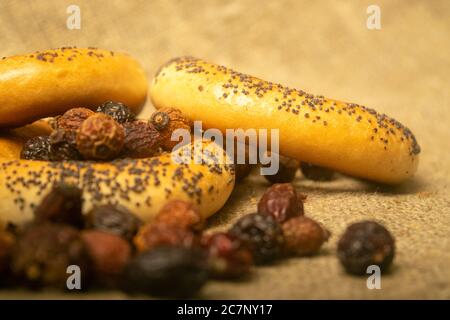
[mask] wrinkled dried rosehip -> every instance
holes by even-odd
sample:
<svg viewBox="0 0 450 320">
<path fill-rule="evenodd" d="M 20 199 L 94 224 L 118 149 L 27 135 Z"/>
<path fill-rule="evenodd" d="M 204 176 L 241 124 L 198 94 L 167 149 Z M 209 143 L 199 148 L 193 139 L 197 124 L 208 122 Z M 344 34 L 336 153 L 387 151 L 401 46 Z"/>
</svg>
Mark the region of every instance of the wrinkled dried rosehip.
<svg viewBox="0 0 450 320">
<path fill-rule="evenodd" d="M 161 136 L 161 146 L 164 150 L 168 151 L 172 151 L 173 147 L 178 144 L 178 141 L 171 141 L 171 137 L 173 132 L 178 129 L 183 129 L 190 133 L 191 131 L 192 122 L 188 118 L 183 115 L 179 109 L 171 108 L 163 108 L 153 113 L 150 119 L 150 123 L 158 130 Z M 169 118 L 169 121 L 166 119 Z"/>
<path fill-rule="evenodd" d="M 293 181 L 295 177 L 297 171 L 299 167 L 299 161 L 294 159 L 279 155 L 279 167 L 277 172 L 273 175 L 264 175 L 265 179 L 272 183 L 287 183 Z M 272 164 L 264 165 L 262 167 L 268 167 Z"/>
<path fill-rule="evenodd" d="M 50 136 L 50 157 L 52 161 L 75 160 L 81 160 L 82 158 L 76 147 L 76 131 L 67 131 L 63 129 L 56 129 Z"/>
<path fill-rule="evenodd" d="M 78 130 L 84 120 L 85 120 L 96 113 L 91 110 L 86 108 L 72 108 L 67 111 L 62 115 L 56 118 L 56 127 L 59 129 L 63 129 L 67 131 L 74 131 Z"/>
<path fill-rule="evenodd" d="M 270 215 L 276 219 L 277 221 L 281 223 L 293 217 L 304 215 L 303 201 L 298 195 L 294 187 L 289 183 L 284 183 L 282 184 L 275 184 L 266 190 L 258 203 L 258 213 L 266 215 Z"/>
<path fill-rule="evenodd" d="M 76 265 L 80 267 L 82 276 L 82 288 L 86 285 L 89 279 L 89 259 L 83 243 L 77 230 L 71 226 L 48 223 L 42 223 L 44 224 L 30 225 L 18 239 L 12 251 L 11 264 L 11 271 L 28 286 L 35 288 L 49 286 L 66 289 L 66 283 L 68 276 L 67 271 L 67 267 L 71 265 Z"/>
<path fill-rule="evenodd" d="M 59 184 L 54 186 L 48 194 L 43 198 L 41 202 L 36 208 L 34 212 L 35 221 L 39 223 L 49 221 L 51 222 L 68 224 L 80 228 L 83 226 L 82 208 L 82 191 L 77 186 L 65 184 Z"/>
<path fill-rule="evenodd" d="M 107 285 L 114 285 L 117 280 L 117 278 L 124 270 L 131 257 L 131 248 L 128 242 L 122 238 L 116 235 L 96 230 L 82 231 L 81 236 L 91 261 L 92 261 L 92 270 L 98 283 L 101 283 Z"/>
<path fill-rule="evenodd" d="M 121 124 L 132 121 L 135 119 L 135 115 L 127 106 L 122 103 L 118 102 L 108 101 L 99 106 L 96 111 L 100 113 L 103 113 L 111 117 L 116 121 Z"/>
<path fill-rule="evenodd" d="M 155 219 L 155 223 L 159 223 L 176 227 L 182 228 L 186 228 L 194 230 L 201 230 L 204 226 L 204 222 L 199 212 L 195 206 L 191 202 L 187 202 L 182 200 L 172 200 L 167 203 L 163 206 Z"/>
<path fill-rule="evenodd" d="M 141 158 L 150 157 L 156 154 L 158 151 L 160 140 L 160 135 L 158 131 L 150 124 L 144 121 L 135 120 L 137 121 L 128 122 L 124 123 L 123 126 L 125 130 L 125 139 L 123 152 L 125 156 L 136 158 Z"/>
<path fill-rule="evenodd" d="M 90 117 L 84 121 L 78 130 L 76 141 L 78 150 L 86 159 L 99 160 L 105 160 L 112 159 L 120 153 L 124 144 L 125 134 L 123 127 L 112 118 L 102 113 L 98 113 Z"/>
<path fill-rule="evenodd" d="M 198 240 L 195 234 L 191 231 L 187 229 L 161 223 L 149 223 L 140 228 L 136 236 L 134 237 L 133 242 L 137 250 L 141 252 L 151 250 L 157 247 L 166 246 L 177 246 L 190 248 L 198 244 Z"/>
<path fill-rule="evenodd" d="M 333 179 L 334 175 L 334 171 L 333 171 L 329 169 L 304 162 L 301 162 L 300 167 L 302 173 L 304 177 L 311 180 L 320 181 L 328 181 Z"/>
<path fill-rule="evenodd" d="M 284 244 L 284 239 L 281 227 L 271 215 L 264 215 L 256 213 L 252 214 L 246 215 L 237 221 L 228 232 L 233 236 L 237 237 L 241 241 L 243 245 L 250 249 L 256 264 L 267 264 L 272 262 L 281 257 Z"/>
<path fill-rule="evenodd" d="M 209 235 L 204 235 L 201 240 L 201 246 L 205 249 L 208 254 L 208 258 L 211 275 L 217 278 L 235 278 L 243 276 L 249 272 L 253 262 L 251 251 L 243 246 L 242 246 L 241 241 L 227 233 L 222 232 Z"/>
<path fill-rule="evenodd" d="M 322 225 L 312 219 L 306 217 L 300 216 L 291 219 L 282 224 L 283 233 L 285 238 L 285 250 L 288 255 L 307 256 L 317 253 L 323 244 L 323 243 L 327 241 L 330 235 L 329 231 L 322 227 Z"/>
<path fill-rule="evenodd" d="M 363 275 L 367 273 L 367 268 L 371 265 L 375 265 L 379 266 L 382 272 L 387 271 L 393 260 L 395 253 L 395 240 L 389 231 L 385 227 L 378 223 L 373 221 L 362 221 L 348 226 L 338 243 L 338 249 L 337 253 L 340 261 L 348 273 L 358 275 Z"/>
<path fill-rule="evenodd" d="M 50 140 L 48 136 L 38 136 L 30 139 L 25 143 L 21 151 L 21 159 L 32 160 L 51 161 Z"/>
<path fill-rule="evenodd" d="M 161 247 L 154 250 L 142 253 L 130 262 L 124 273 L 123 289 L 128 292 L 133 293 L 145 293 L 158 296 L 182 298 L 190 297 L 198 292 L 208 279 L 208 269 L 205 255 L 202 251 L 193 248 L 189 249 L 180 247 Z"/>
<path fill-rule="evenodd" d="M 9 233 L 4 231 L 0 231 L 0 276 L 4 274 L 9 268 L 11 253 L 14 243 L 14 239 L 13 235 Z"/>
<path fill-rule="evenodd" d="M 121 237 L 129 241 L 134 237 L 142 223 L 140 219 L 125 208 L 121 206 L 105 205 L 95 207 L 86 215 L 85 222 L 85 226 L 88 228 L 96 229 L 100 231 L 111 233 Z"/>
</svg>

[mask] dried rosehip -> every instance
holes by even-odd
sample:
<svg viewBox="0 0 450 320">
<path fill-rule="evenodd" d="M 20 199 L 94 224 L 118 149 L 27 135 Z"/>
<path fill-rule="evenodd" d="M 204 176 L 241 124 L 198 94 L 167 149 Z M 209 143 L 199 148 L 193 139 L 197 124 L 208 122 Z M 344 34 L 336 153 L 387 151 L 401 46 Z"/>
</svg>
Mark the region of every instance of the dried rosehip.
<svg viewBox="0 0 450 320">
<path fill-rule="evenodd" d="M 323 243 L 327 241 L 330 235 L 329 231 L 322 227 L 322 225 L 312 219 L 306 217 L 300 216 L 291 219 L 282 224 L 283 233 L 285 238 L 285 252 L 290 255 L 305 256 L 312 255 L 318 252 Z"/>
<path fill-rule="evenodd" d="M 48 136 L 38 136 L 30 139 L 26 142 L 21 151 L 21 159 L 32 160 L 50 161 L 51 155 L 50 146 L 50 140 Z"/>
<path fill-rule="evenodd" d="M 165 204 L 160 211 L 155 219 L 155 223 L 159 223 L 172 226 L 181 228 L 185 228 L 195 230 L 201 230 L 204 226 L 204 221 L 201 216 L 200 213 L 192 203 L 181 200 L 172 200 Z"/>
<path fill-rule="evenodd" d="M 171 138 L 173 132 L 178 129 L 183 129 L 190 133 L 191 131 L 192 122 L 188 118 L 183 115 L 179 109 L 171 108 L 162 108 L 152 114 L 150 122 L 159 132 L 161 136 L 161 146 L 164 150 L 168 151 L 172 151 L 173 147 L 178 144 L 178 141 L 172 141 Z"/>
<path fill-rule="evenodd" d="M 14 244 L 14 237 L 9 233 L 4 231 L 0 231 L 0 276 L 6 272 L 9 268 L 11 252 Z"/>
<path fill-rule="evenodd" d="M 299 167 L 299 161 L 294 159 L 279 155 L 279 167 L 277 173 L 273 175 L 264 175 L 265 179 L 272 183 L 287 183 L 293 181 L 295 177 L 297 171 Z M 267 165 L 262 165 L 267 167 L 271 165 L 271 164 Z"/>
<path fill-rule="evenodd" d="M 129 241 L 134 237 L 142 223 L 140 219 L 125 208 L 121 206 L 105 205 L 95 207 L 86 215 L 85 224 L 86 227 L 117 235 Z"/>
<path fill-rule="evenodd" d="M 101 160 L 105 160 L 112 159 L 120 153 L 124 144 L 125 134 L 123 127 L 112 118 L 102 113 L 98 113 L 90 117 L 84 121 L 78 130 L 76 141 L 78 150 L 86 159 Z"/>
<path fill-rule="evenodd" d="M 158 296 L 169 297 L 184 298 L 192 296 L 198 292 L 208 279 L 208 269 L 205 255 L 202 251 L 193 248 L 189 249 L 180 247 L 161 247 L 154 250 L 142 253 L 135 258 L 127 267 L 124 273 L 123 289 L 128 292 L 133 293 L 145 293 Z"/>
<path fill-rule="evenodd" d="M 63 129 L 67 131 L 75 131 L 79 129 L 84 120 L 85 120 L 96 113 L 91 110 L 86 108 L 72 108 L 67 111 L 56 119 L 56 127 L 59 129 Z"/>
<path fill-rule="evenodd" d="M 125 130 L 125 139 L 123 152 L 126 156 L 134 158 L 141 158 L 150 157 L 156 154 L 158 151 L 160 140 L 160 135 L 158 131 L 150 124 L 144 121 L 135 120 L 137 121 L 128 122 L 124 123 L 123 126 Z"/>
<path fill-rule="evenodd" d="M 395 253 L 395 240 L 388 230 L 379 223 L 372 221 L 362 221 L 349 226 L 344 233 L 338 243 L 338 257 L 345 270 L 349 273 L 357 275 L 365 275 L 368 267 L 372 265 L 376 265 L 380 267 L 381 271 L 384 272 L 389 268 L 393 260 Z"/>
<path fill-rule="evenodd" d="M 99 106 L 96 111 L 100 113 L 103 113 L 111 117 L 116 121 L 121 124 L 132 121 L 135 119 L 135 115 L 127 106 L 122 103 L 118 102 L 108 101 Z"/>
<path fill-rule="evenodd" d="M 311 180 L 320 181 L 328 181 L 333 179 L 334 175 L 334 171 L 333 171 L 329 169 L 304 162 L 300 162 L 300 168 L 302 173 L 304 177 Z"/>
<path fill-rule="evenodd" d="M 273 185 L 265 191 L 258 204 L 258 213 L 273 216 L 277 221 L 281 223 L 293 217 L 300 216 L 304 214 L 303 200 L 298 196 L 294 187 L 289 183 L 282 184 L 275 184 Z"/>
<path fill-rule="evenodd" d="M 81 160 L 82 158 L 76 147 L 76 131 L 67 131 L 63 129 L 56 129 L 50 136 L 50 157 L 52 161 L 75 160 Z"/>
<path fill-rule="evenodd" d="M 196 245 L 198 240 L 195 234 L 190 230 L 160 223 L 152 223 L 142 226 L 135 237 L 134 236 L 133 242 L 137 250 L 141 252 L 151 250 L 157 247 L 166 246 L 177 246 L 190 248 Z"/>
<path fill-rule="evenodd" d="M 67 271 L 67 267 L 71 265 L 77 265 L 81 270 L 82 289 L 89 279 L 89 259 L 83 243 L 78 232 L 75 228 L 69 226 L 49 223 L 42 223 L 44 224 L 31 225 L 18 239 L 16 244 L 13 249 L 11 261 L 11 270 L 15 276 L 23 280 L 25 284 L 31 287 L 40 287 L 51 286 L 63 289 L 67 288 L 66 283 L 68 276 Z"/>
<path fill-rule="evenodd" d="M 207 251 L 210 270 L 212 275 L 217 278 L 237 278 L 247 274 L 252 266 L 253 260 L 250 250 L 241 245 L 241 241 L 227 233 L 222 232 L 209 235 L 204 235 L 201 240 L 201 246 Z"/>
<path fill-rule="evenodd" d="M 246 215 L 237 221 L 228 232 L 233 236 L 237 237 L 242 242 L 244 246 L 248 247 L 252 253 L 254 260 L 256 264 L 268 264 L 281 257 L 284 244 L 284 239 L 281 227 L 271 215 L 264 215 L 256 213 L 252 214 Z"/>
<path fill-rule="evenodd" d="M 82 191 L 77 186 L 65 184 L 58 184 L 53 187 L 49 193 L 43 198 L 41 202 L 36 208 L 34 212 L 35 221 L 39 223 L 49 221 L 51 222 L 68 224 L 80 228 L 83 226 L 82 208 Z"/>
<path fill-rule="evenodd" d="M 122 238 L 116 235 L 95 230 L 88 230 L 81 233 L 81 237 L 83 241 L 90 259 L 92 262 L 92 268 L 97 282 L 107 285 L 115 285 L 117 278 L 123 272 L 131 257 L 131 248 L 128 242 Z"/>
</svg>

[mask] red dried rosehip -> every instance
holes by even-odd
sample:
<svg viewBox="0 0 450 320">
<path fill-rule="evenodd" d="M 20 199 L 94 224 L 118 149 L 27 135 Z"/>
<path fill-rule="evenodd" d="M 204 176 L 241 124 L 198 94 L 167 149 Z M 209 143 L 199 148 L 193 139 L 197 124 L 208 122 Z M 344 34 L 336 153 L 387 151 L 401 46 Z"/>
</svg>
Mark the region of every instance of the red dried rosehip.
<svg viewBox="0 0 450 320">
<path fill-rule="evenodd" d="M 301 256 L 305 256 L 312 255 L 318 252 L 323 243 L 327 241 L 330 235 L 329 231 L 322 227 L 322 225 L 312 219 L 306 217 L 300 216 L 291 219 L 282 224 L 283 233 L 285 238 L 285 250 L 287 254 Z"/>
<path fill-rule="evenodd" d="M 279 168 L 276 174 L 272 175 L 264 175 L 265 179 L 272 183 L 287 183 L 293 181 L 300 164 L 297 160 L 280 155 L 279 156 Z M 271 166 L 269 165 L 263 165 L 266 166 Z"/>
<path fill-rule="evenodd" d="M 112 118 L 102 113 L 98 113 L 85 120 L 77 131 L 77 147 L 79 151 L 86 159 L 101 160 L 105 160 L 112 159 L 120 154 L 121 151 L 124 144 L 125 134 L 123 127 Z"/>
<path fill-rule="evenodd" d="M 137 120 L 138 121 L 127 122 L 123 124 L 125 131 L 125 140 L 123 153 L 126 156 L 134 158 L 141 158 L 150 157 L 156 154 L 158 151 L 160 140 L 160 135 L 158 131 L 150 124 L 146 122 Z"/>
<path fill-rule="evenodd" d="M 165 204 L 160 211 L 155 219 L 155 223 L 159 223 L 176 227 L 183 228 L 187 228 L 195 230 L 203 229 L 204 222 L 199 212 L 192 203 L 181 200 L 172 200 Z"/>
<path fill-rule="evenodd" d="M 86 108 L 72 108 L 67 111 L 62 115 L 56 118 L 56 126 L 58 129 L 62 129 L 70 131 L 74 131 L 78 130 L 84 120 L 85 120 L 96 113 L 91 110 Z"/>
<path fill-rule="evenodd" d="M 178 141 L 172 141 L 171 138 L 173 132 L 178 129 L 184 129 L 191 133 L 192 122 L 185 116 L 182 113 L 179 109 L 171 108 L 162 108 L 152 114 L 150 122 L 159 132 L 161 136 L 161 147 L 167 151 L 171 151 L 178 143 Z"/>
<path fill-rule="evenodd" d="M 279 222 L 283 222 L 295 216 L 300 216 L 304 214 L 303 202 L 300 196 L 298 197 L 296 190 L 290 183 L 285 183 L 283 184 L 275 184 L 268 188 L 261 198 L 258 204 L 258 213 L 272 216 Z"/>
<path fill-rule="evenodd" d="M 209 235 L 204 235 L 201 240 L 202 247 L 208 252 L 210 269 L 213 276 L 219 278 L 235 278 L 240 277 L 248 273 L 253 263 L 252 253 L 242 245 L 239 239 L 227 233 L 222 232 Z"/>
</svg>

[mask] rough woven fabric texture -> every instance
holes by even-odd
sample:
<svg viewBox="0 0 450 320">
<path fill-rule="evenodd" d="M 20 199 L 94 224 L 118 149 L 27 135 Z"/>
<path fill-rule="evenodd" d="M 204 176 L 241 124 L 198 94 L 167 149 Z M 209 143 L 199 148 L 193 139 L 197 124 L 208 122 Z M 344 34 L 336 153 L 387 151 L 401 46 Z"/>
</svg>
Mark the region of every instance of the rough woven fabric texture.
<svg viewBox="0 0 450 320">
<path fill-rule="evenodd" d="M 110 1 L 106 2 L 82 0 L 0 1 L 0 38 L 2 42 L 1 55 L 10 55 L 65 45 L 90 46 L 126 51 L 140 60 L 150 78 L 161 64 L 175 56 L 190 55 L 204 58 L 270 80 L 318 94 L 363 104 L 389 114 L 409 127 L 415 134 L 422 148 L 419 170 L 414 179 L 400 186 L 387 188 L 343 177 L 331 182 L 318 183 L 305 180 L 299 174 L 294 183 L 298 190 L 307 194 L 306 214 L 324 223 L 332 232 L 332 237 L 317 257 L 286 260 L 273 266 L 256 269 L 251 280 L 239 282 L 209 282 L 199 298 L 236 298 L 313 299 L 322 298 L 381 299 L 450 298 L 450 164 L 449 147 L 450 63 L 448 35 L 450 31 L 450 2 L 445 0 L 421 1 L 376 1 L 381 7 L 381 30 L 366 29 L 367 7 L 374 1 L 261 1 L 257 0 L 231 1 L 208 0 L 196 1 Z M 350 277 L 342 271 L 335 254 L 337 240 L 348 224 L 363 219 L 374 219 L 386 225 L 397 238 L 397 253 L 391 274 L 382 277 L 382 290 L 367 290 L 366 278 Z M 243 214 L 255 211 L 257 200 L 268 185 L 256 172 L 237 188 L 226 207 L 210 220 L 213 228 L 223 228 Z M 32 293 L 21 291 L 0 291 L 0 298 L 71 298 L 70 294 L 51 292 Z M 81 30 L 66 29 L 66 7 L 74 2 L 81 7 Z M 127 298 L 124 294 L 117 292 L 92 292 L 75 298 Z M 143 116 L 148 116 L 152 109 L 149 101 Z"/>
</svg>

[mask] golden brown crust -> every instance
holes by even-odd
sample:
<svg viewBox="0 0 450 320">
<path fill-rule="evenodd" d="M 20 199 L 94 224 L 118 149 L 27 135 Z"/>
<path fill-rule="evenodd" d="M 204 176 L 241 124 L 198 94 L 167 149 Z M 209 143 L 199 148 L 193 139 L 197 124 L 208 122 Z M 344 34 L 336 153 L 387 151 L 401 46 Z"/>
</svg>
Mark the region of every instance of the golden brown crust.
<svg viewBox="0 0 450 320">
<path fill-rule="evenodd" d="M 200 149 L 193 149 L 192 157 L 199 155 L 205 160 L 203 164 L 188 163 L 180 164 L 173 162 L 171 154 L 167 153 L 157 157 L 142 159 L 127 159 L 104 163 L 83 161 L 51 162 L 10 159 L 0 158 L 0 224 L 9 222 L 20 224 L 30 220 L 33 215 L 33 210 L 55 183 L 64 182 L 76 185 L 82 189 L 84 201 L 83 208 L 86 213 L 96 204 L 118 204 L 127 208 L 145 221 L 150 221 L 167 201 L 176 199 L 190 201 L 196 205 L 203 219 L 218 211 L 224 204 L 228 198 L 234 186 L 234 172 L 232 167 L 206 154 L 199 153 Z M 204 142 L 202 147 L 214 154 L 223 154 L 223 150 L 214 143 Z M 174 152 L 179 155 L 193 145 L 188 145 Z"/>
<path fill-rule="evenodd" d="M 203 120 L 203 126 L 209 128 L 217 128 L 223 131 L 229 128 L 263 128 L 280 130 L 280 153 L 293 158 L 333 169 L 354 176 L 389 184 L 399 183 L 410 177 L 416 172 L 420 149 L 414 136 L 410 130 L 397 121 L 373 110 L 357 104 L 347 103 L 289 88 L 234 71 L 225 67 L 188 57 L 183 57 L 172 61 L 161 68 L 152 82 L 150 89 L 150 96 L 156 108 L 173 107 L 178 108 L 192 120 Z"/>
<path fill-rule="evenodd" d="M 0 128 L 21 126 L 41 118 L 61 114 L 72 107 L 83 107 L 94 108 L 106 101 L 113 100 L 122 102 L 129 106 L 134 112 L 138 113 L 146 100 L 147 84 L 145 73 L 138 63 L 128 55 L 111 51 L 93 48 L 76 48 L 69 47 L 4 58 L 0 62 Z"/>
</svg>

